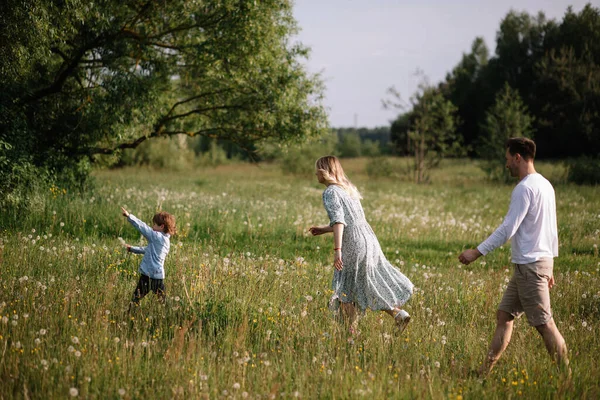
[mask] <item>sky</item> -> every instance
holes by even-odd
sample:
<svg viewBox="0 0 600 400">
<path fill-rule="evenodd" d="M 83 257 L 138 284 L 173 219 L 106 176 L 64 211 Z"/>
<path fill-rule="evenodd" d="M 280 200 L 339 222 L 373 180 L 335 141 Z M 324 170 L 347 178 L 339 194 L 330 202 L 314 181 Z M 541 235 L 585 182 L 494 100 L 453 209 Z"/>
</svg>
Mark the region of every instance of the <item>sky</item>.
<svg viewBox="0 0 600 400">
<path fill-rule="evenodd" d="M 301 30 L 296 40 L 311 48 L 310 59 L 304 62 L 311 73 L 320 73 L 326 87 L 324 104 L 328 110 L 331 127 L 371 127 L 388 125 L 397 116 L 398 111 L 384 109 L 381 102 L 386 96 L 386 90 L 393 85 L 399 92 L 406 103 L 415 92 L 421 78 L 415 74 L 417 70 L 422 71 L 431 83 L 439 83 L 470 49 L 474 38 L 482 36 L 492 56 L 495 50 L 495 37 L 501 20 L 511 9 L 535 15 L 541 10 L 550 19 L 561 20 L 569 5 L 578 13 L 590 0 L 343 0 L 294 0 L 294 16 Z"/>
</svg>

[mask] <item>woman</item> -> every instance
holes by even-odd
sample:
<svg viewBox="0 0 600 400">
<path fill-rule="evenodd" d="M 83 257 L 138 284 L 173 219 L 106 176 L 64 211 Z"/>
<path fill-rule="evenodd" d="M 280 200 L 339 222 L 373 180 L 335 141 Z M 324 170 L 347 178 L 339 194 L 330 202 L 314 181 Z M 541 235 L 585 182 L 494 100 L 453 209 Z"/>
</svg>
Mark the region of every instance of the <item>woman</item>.
<svg viewBox="0 0 600 400">
<path fill-rule="evenodd" d="M 316 175 L 319 182 L 327 186 L 323 194 L 324 205 L 330 219 L 330 225 L 314 226 L 309 229 L 312 235 L 319 235 L 333 231 L 334 241 L 334 275 L 332 285 L 334 292 L 330 300 L 330 306 L 336 311 L 340 306 L 343 313 L 350 323 L 350 332 L 354 333 L 358 306 L 359 312 L 364 312 L 367 307 L 373 310 L 383 310 L 395 319 L 399 334 L 405 329 L 410 319 L 410 315 L 400 308 L 412 297 L 413 285 L 409 279 L 387 261 L 372 229 L 367 222 L 360 202 L 361 196 L 357 189 L 346 176 L 338 159 L 333 156 L 326 156 L 316 160 Z"/>
</svg>

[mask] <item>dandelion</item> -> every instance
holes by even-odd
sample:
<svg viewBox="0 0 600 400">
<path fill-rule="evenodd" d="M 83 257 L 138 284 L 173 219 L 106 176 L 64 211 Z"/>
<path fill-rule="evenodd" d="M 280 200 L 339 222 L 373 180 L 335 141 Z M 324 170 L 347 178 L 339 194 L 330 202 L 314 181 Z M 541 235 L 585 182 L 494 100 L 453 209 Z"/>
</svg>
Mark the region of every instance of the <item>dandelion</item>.
<svg viewBox="0 0 600 400">
<path fill-rule="evenodd" d="M 7 324 L 9 320 L 9 318 L 5 316 L 2 317 L 2 322 L 3 324 Z"/>
<path fill-rule="evenodd" d="M 41 342 L 42 341 L 38 338 L 37 337 L 34 341 L 34 342 L 36 346 L 40 344 Z"/>
<path fill-rule="evenodd" d="M 242 398 L 247 398 L 249 396 L 248 392 L 245 391 L 241 393 Z"/>
<path fill-rule="evenodd" d="M 239 390 L 241 386 L 240 384 L 236 382 L 237 383 L 234 383 L 232 387 L 233 387 L 234 390 Z"/>
<path fill-rule="evenodd" d="M 81 356 L 81 352 L 78 350 L 74 352 L 74 355 L 79 358 Z"/>
<path fill-rule="evenodd" d="M 309 295 L 305 296 L 305 299 L 309 302 L 311 302 L 313 299 L 313 297 Z"/>
<path fill-rule="evenodd" d="M 70 388 L 69 393 L 71 397 L 77 397 L 79 393 L 78 389 L 76 388 Z"/>
<path fill-rule="evenodd" d="M 69 353 L 71 353 L 75 351 L 75 349 L 71 344 L 67 349 Z"/>
<path fill-rule="evenodd" d="M 71 339 L 72 343 L 75 344 L 79 344 L 79 340 L 78 337 L 74 336 Z"/>
<path fill-rule="evenodd" d="M 64 222 L 60 222 L 59 226 L 60 224 L 60 227 L 64 227 L 65 223 L 64 225 Z"/>
<path fill-rule="evenodd" d="M 118 391 L 118 392 L 120 396 L 124 396 L 126 394 L 126 390 L 122 388 L 121 387 Z"/>
<path fill-rule="evenodd" d="M 115 337 L 113 340 L 115 344 L 119 343 L 120 342 L 120 338 L 119 337 Z"/>
<path fill-rule="evenodd" d="M 44 335 L 48 332 L 47 331 L 46 329 L 40 329 L 39 334 L 43 336 Z"/>
<path fill-rule="evenodd" d="M 583 320 L 582 325 L 584 328 L 587 327 L 587 323 L 588 322 L 584 321 Z"/>
<path fill-rule="evenodd" d="M 436 361 L 434 364 L 434 365 L 436 368 L 440 368 L 440 362 Z"/>
</svg>

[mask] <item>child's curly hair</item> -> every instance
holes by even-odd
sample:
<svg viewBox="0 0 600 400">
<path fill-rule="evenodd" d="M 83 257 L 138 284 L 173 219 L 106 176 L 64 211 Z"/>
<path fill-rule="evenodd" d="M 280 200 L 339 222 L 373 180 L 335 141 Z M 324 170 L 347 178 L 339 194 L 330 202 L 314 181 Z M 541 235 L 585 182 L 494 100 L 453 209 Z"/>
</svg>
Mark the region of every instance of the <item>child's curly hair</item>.
<svg viewBox="0 0 600 400">
<path fill-rule="evenodd" d="M 167 212 L 161 211 L 163 212 L 156 213 L 153 218 L 153 222 L 158 225 L 164 225 L 164 233 L 174 235 L 176 234 L 176 226 L 175 217 Z"/>
</svg>

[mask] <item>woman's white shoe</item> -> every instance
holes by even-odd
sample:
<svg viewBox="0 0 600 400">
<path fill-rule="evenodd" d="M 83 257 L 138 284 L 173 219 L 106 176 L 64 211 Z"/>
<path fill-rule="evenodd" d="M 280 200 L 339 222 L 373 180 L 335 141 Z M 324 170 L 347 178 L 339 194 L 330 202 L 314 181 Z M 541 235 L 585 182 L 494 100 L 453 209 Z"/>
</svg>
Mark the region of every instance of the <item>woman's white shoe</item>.
<svg viewBox="0 0 600 400">
<path fill-rule="evenodd" d="M 397 333 L 398 335 L 402 333 L 406 328 L 411 319 L 411 316 L 404 310 L 400 310 L 394 317 L 397 329 Z"/>
</svg>

